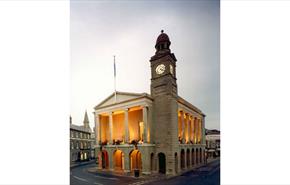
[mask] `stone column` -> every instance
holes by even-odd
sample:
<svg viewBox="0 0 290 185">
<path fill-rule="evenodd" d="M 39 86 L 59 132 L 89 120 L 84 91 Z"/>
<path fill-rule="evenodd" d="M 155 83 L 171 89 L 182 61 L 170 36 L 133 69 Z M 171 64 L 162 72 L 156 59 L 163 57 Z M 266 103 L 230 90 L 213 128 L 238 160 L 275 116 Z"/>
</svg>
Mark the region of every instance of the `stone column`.
<svg viewBox="0 0 290 185">
<path fill-rule="evenodd" d="M 179 150 L 178 149 L 177 156 L 177 170 L 178 168 L 177 173 L 181 172 L 181 154 Z"/>
<path fill-rule="evenodd" d="M 193 161 L 195 167 L 196 165 L 196 149 L 194 148 L 193 157 Z"/>
<path fill-rule="evenodd" d="M 184 118 L 184 113 L 185 112 L 181 111 L 181 117 L 182 131 L 182 143 L 184 143 L 185 135 L 185 131 Z"/>
<path fill-rule="evenodd" d="M 124 120 L 124 124 L 125 126 L 124 125 L 125 131 L 125 143 L 129 143 L 129 133 L 128 118 L 128 113 L 129 109 L 128 108 L 124 110 L 124 115 L 125 113 Z"/>
<path fill-rule="evenodd" d="M 147 150 L 146 153 L 147 154 L 146 156 L 143 152 L 141 155 L 142 161 L 142 173 L 145 174 L 150 174 L 150 161 L 151 155 L 148 155 Z"/>
<path fill-rule="evenodd" d="M 185 168 L 183 169 L 187 169 L 187 150 L 185 148 L 184 152 L 185 150 L 184 155 L 184 166 Z"/>
<path fill-rule="evenodd" d="M 146 143 L 147 143 L 147 134 L 148 126 L 147 121 L 148 123 L 147 116 L 147 108 L 145 105 L 142 109 L 143 113 L 143 122 L 144 126 L 143 135 L 143 142 Z"/>
<path fill-rule="evenodd" d="M 99 146 L 100 142 L 99 135 L 100 137 L 99 132 L 99 113 L 98 115 L 95 111 L 95 142 L 97 146 L 98 144 Z"/>
<path fill-rule="evenodd" d="M 147 142 L 150 143 L 152 142 L 153 135 L 152 128 L 152 106 L 149 106 L 148 109 L 148 119 L 147 126 L 148 124 L 147 137 Z"/>
<path fill-rule="evenodd" d="M 189 169 L 192 165 L 192 153 L 190 149 L 189 154 L 189 162 L 190 160 L 189 165 Z"/>
<path fill-rule="evenodd" d="M 114 165 L 113 152 L 112 150 L 108 150 L 109 165 L 109 169 L 112 170 L 114 170 Z"/>
<path fill-rule="evenodd" d="M 189 127 L 189 141 L 192 141 L 192 116 L 189 116 L 189 123 L 188 121 Z"/>
<path fill-rule="evenodd" d="M 103 164 L 102 157 L 102 151 L 100 151 L 96 149 L 95 151 L 96 159 L 97 161 L 97 157 L 99 162 L 99 163 L 97 167 L 97 169 L 102 169 L 102 162 Z"/>
<path fill-rule="evenodd" d="M 204 164 L 204 160 L 205 158 L 204 153 L 204 149 L 202 149 L 202 158 L 201 156 L 202 160 L 201 159 L 202 163 L 203 164 Z"/>
<path fill-rule="evenodd" d="M 101 128 L 102 121 L 102 117 L 103 116 L 99 115 L 99 127 L 98 131 L 99 135 L 99 143 L 101 146 L 102 142 L 102 128 L 101 130 L 102 126 Z"/>
<path fill-rule="evenodd" d="M 130 173 L 130 165 L 129 167 L 130 163 L 130 160 L 129 151 L 125 150 L 124 155 L 124 164 L 125 162 L 124 168 L 124 172 L 128 173 L 129 171 Z"/>
<path fill-rule="evenodd" d="M 109 144 L 113 144 L 113 114 L 111 111 L 109 114 Z"/>
<path fill-rule="evenodd" d="M 187 114 L 186 117 L 187 131 L 186 129 L 187 135 L 187 139 L 188 137 L 187 142 L 191 141 L 190 140 L 190 125 L 189 120 L 190 122 L 189 118 L 189 114 Z"/>
<path fill-rule="evenodd" d="M 191 140 L 194 144 L 194 118 L 195 117 L 191 116 L 191 123 L 190 121 L 191 127 Z"/>
<path fill-rule="evenodd" d="M 202 128 L 201 123 L 202 125 L 201 120 L 202 119 L 198 119 L 198 132 L 199 144 L 201 144 L 201 140 Z"/>
<path fill-rule="evenodd" d="M 202 120 L 202 144 L 206 144 L 205 135 L 205 118 L 203 115 Z"/>
<path fill-rule="evenodd" d="M 197 129 L 198 131 L 197 124 L 197 119 L 195 116 L 194 121 L 194 143 L 197 144 Z"/>
</svg>

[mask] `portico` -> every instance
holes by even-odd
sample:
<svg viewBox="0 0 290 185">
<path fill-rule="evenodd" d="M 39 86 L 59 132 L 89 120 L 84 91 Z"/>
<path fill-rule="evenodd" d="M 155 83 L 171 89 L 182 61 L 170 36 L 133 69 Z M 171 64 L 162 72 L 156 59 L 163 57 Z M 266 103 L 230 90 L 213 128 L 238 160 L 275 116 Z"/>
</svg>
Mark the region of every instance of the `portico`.
<svg viewBox="0 0 290 185">
<path fill-rule="evenodd" d="M 96 147 L 100 151 L 105 149 L 109 156 L 109 167 L 112 170 L 117 168 L 113 165 L 115 160 L 110 156 L 114 156 L 119 161 L 116 163 L 118 169 L 122 169 L 125 171 L 129 171 L 133 170 L 129 166 L 128 162 L 132 163 L 134 167 L 138 166 L 145 173 L 150 171 L 149 167 L 144 167 L 141 162 L 143 158 L 147 158 L 141 153 L 147 153 L 153 150 L 150 141 L 152 141 L 150 133 L 151 128 L 150 127 L 151 120 L 149 115 L 152 110 L 152 99 L 148 94 L 144 93 L 140 94 L 134 93 L 117 92 L 116 96 L 117 101 L 113 101 L 115 94 L 113 94 L 101 103 L 95 107 L 95 113 L 94 111 L 96 125 L 95 129 L 96 137 Z M 123 155 L 124 165 L 120 165 L 120 155 Z M 131 153 L 134 149 L 135 152 Z"/>
</svg>

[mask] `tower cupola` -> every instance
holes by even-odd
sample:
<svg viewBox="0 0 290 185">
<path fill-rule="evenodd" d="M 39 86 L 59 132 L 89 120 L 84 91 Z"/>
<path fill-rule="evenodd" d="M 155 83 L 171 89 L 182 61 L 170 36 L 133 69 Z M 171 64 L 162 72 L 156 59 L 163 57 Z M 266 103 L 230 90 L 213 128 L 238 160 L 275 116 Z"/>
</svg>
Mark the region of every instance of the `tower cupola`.
<svg viewBox="0 0 290 185">
<path fill-rule="evenodd" d="M 156 41 L 155 47 L 156 49 L 156 54 L 161 54 L 169 52 L 170 54 L 170 45 L 171 43 L 169 38 L 167 34 L 163 32 L 165 31 L 164 30 L 161 30 L 161 34 L 158 37 Z"/>
</svg>

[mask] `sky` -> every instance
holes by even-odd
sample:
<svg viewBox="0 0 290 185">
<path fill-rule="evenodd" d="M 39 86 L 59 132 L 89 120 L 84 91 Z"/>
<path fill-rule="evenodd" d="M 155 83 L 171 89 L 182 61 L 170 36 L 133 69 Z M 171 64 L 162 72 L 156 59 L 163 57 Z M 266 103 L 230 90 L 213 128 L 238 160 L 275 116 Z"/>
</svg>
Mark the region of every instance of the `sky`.
<svg viewBox="0 0 290 185">
<path fill-rule="evenodd" d="M 72 122 L 77 125 L 82 125 L 85 111 L 87 110 L 91 128 L 94 127 L 93 107 L 114 92 L 114 78 L 113 55 L 116 55 L 116 91 L 133 92 L 139 93 L 144 92 L 150 93 L 150 58 L 155 52 L 155 42 L 162 28 L 171 40 L 171 52 L 175 54 L 177 61 L 176 73 L 178 89 L 178 95 L 182 97 L 200 109 L 206 114 L 205 127 L 209 129 L 220 129 L 220 29 L 220 14 L 219 1 L 212 0 L 206 1 L 80 1 L 72 0 L 70 6 L 70 15 L 71 79 L 70 85 L 71 89 L 70 97 Z"/>
</svg>

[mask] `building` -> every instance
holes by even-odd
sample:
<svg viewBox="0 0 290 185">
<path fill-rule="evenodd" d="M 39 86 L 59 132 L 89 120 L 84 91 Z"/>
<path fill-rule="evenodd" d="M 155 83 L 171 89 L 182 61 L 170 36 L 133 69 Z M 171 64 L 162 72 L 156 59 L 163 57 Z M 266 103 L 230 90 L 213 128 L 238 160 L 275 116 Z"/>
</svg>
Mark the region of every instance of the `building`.
<svg viewBox="0 0 290 185">
<path fill-rule="evenodd" d="M 207 159 L 210 159 L 215 158 L 220 156 L 220 131 L 218 130 L 206 130 L 206 153 Z"/>
<path fill-rule="evenodd" d="M 72 124 L 72 120 L 70 116 L 70 162 L 75 162 L 86 161 L 91 159 L 91 153 L 93 152 L 92 143 L 94 140 L 91 135 L 92 133 L 91 129 L 89 125 L 89 121 L 88 116 L 86 111 L 85 114 L 84 119 L 82 127 L 80 126 Z"/>
<path fill-rule="evenodd" d="M 169 37 L 162 30 L 156 41 L 155 47 L 156 51 L 154 56 L 150 58 L 151 74 L 151 94 L 143 93 L 139 93 L 117 92 L 112 94 L 94 108 L 96 144 L 96 156 L 98 163 L 100 169 L 120 170 L 126 172 L 131 172 L 136 169 L 140 170 L 143 174 L 160 173 L 171 175 L 175 175 L 183 171 L 202 165 L 205 160 L 205 114 L 199 109 L 182 98 L 178 96 L 178 91 L 176 79 L 176 59 L 170 48 L 171 43 Z"/>
</svg>

